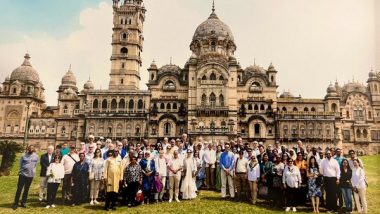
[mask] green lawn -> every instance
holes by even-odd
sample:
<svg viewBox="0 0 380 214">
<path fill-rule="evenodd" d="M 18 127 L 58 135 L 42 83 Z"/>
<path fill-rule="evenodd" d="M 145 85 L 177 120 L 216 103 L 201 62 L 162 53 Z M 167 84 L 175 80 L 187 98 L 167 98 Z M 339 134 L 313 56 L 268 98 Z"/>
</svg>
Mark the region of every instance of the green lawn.
<svg viewBox="0 0 380 214">
<path fill-rule="evenodd" d="M 264 202 L 259 203 L 257 206 L 253 206 L 246 203 L 239 203 L 221 200 L 219 193 L 208 191 L 201 191 L 201 192 L 198 198 L 192 201 L 184 201 L 180 203 L 173 202 L 172 204 L 166 203 L 145 205 L 134 208 L 121 207 L 115 212 L 138 213 L 183 213 L 259 213 L 265 214 L 280 213 L 284 211 L 274 209 Z M 17 172 L 18 166 L 16 163 L 12 170 L 12 174 L 8 177 L 0 177 L 0 213 L 33 213 L 46 212 L 46 210 L 38 201 L 38 186 L 39 182 L 38 175 L 34 180 L 29 193 L 28 205 L 27 209 L 20 208 L 16 211 L 14 211 L 10 208 L 13 202 L 17 181 Z M 365 164 L 366 171 L 369 184 L 367 195 L 369 206 L 369 213 L 380 213 L 380 178 L 379 168 L 377 164 L 380 163 L 380 155 L 375 156 L 361 157 Z M 72 212 L 79 213 L 103 213 L 102 206 L 91 206 L 88 204 L 77 207 L 66 206 L 58 204 L 58 206 L 54 209 L 49 209 L 49 212 L 62 213 L 68 213 Z M 298 210 L 309 214 L 311 210 L 307 208 L 303 208 Z M 58 194 L 58 202 L 60 199 L 60 194 Z"/>
</svg>

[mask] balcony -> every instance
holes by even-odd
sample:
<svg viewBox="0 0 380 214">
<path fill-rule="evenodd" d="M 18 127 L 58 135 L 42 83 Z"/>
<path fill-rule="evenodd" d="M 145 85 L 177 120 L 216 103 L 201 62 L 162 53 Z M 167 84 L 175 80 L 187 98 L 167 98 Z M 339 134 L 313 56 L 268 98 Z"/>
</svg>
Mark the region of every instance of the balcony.
<svg viewBox="0 0 380 214">
<path fill-rule="evenodd" d="M 226 82 L 226 80 L 201 80 L 200 83 L 202 85 L 224 85 Z"/>
<path fill-rule="evenodd" d="M 227 117 L 228 115 L 229 108 L 224 106 L 206 105 L 196 106 L 197 117 L 206 116 L 206 117 L 219 116 L 223 116 Z"/>
</svg>

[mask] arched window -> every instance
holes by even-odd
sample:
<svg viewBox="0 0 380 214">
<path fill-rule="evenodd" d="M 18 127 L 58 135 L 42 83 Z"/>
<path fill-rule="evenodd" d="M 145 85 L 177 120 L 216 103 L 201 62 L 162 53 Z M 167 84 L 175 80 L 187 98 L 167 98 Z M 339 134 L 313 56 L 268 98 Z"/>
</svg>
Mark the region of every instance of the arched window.
<svg viewBox="0 0 380 214">
<path fill-rule="evenodd" d="M 356 132 L 357 138 L 361 138 L 361 132 L 358 128 Z"/>
<path fill-rule="evenodd" d="M 337 106 L 334 102 L 331 106 L 331 108 L 332 112 L 336 112 L 337 110 Z"/>
<path fill-rule="evenodd" d="M 64 105 L 63 112 L 64 114 L 68 114 L 68 106 L 66 105 Z"/>
<path fill-rule="evenodd" d="M 160 104 L 160 109 L 165 109 L 165 104 L 163 103 Z"/>
<path fill-rule="evenodd" d="M 309 136 L 311 136 L 312 137 L 314 133 L 314 128 L 312 124 L 310 124 L 308 130 L 309 128 Z"/>
<path fill-rule="evenodd" d="M 122 18 L 120 24 L 123 25 L 124 21 L 123 23 L 123 19 Z"/>
<path fill-rule="evenodd" d="M 152 72 L 151 76 L 151 80 L 154 80 L 154 74 Z"/>
<path fill-rule="evenodd" d="M 226 129 L 227 128 L 226 123 L 225 121 L 222 121 L 221 124 L 222 129 Z"/>
<path fill-rule="evenodd" d="M 309 111 L 308 107 L 305 107 L 304 110 L 304 112 L 308 112 Z"/>
<path fill-rule="evenodd" d="M 265 107 L 262 103 L 260 106 L 260 110 L 265 110 Z"/>
<path fill-rule="evenodd" d="M 107 102 L 107 101 L 105 98 L 102 102 L 102 109 L 106 109 L 108 105 Z"/>
<path fill-rule="evenodd" d="M 242 76 L 238 75 L 238 82 L 241 82 L 241 77 Z"/>
<path fill-rule="evenodd" d="M 139 99 L 138 102 L 138 109 L 141 109 L 139 110 L 143 109 L 143 100 Z"/>
<path fill-rule="evenodd" d="M 202 80 L 207 80 L 207 78 L 205 74 L 202 78 Z"/>
<path fill-rule="evenodd" d="M 260 135 L 260 130 L 261 132 L 260 128 L 261 130 L 260 124 L 255 124 L 254 127 L 254 131 L 255 135 Z"/>
<path fill-rule="evenodd" d="M 216 44 L 213 40 L 213 42 L 211 42 L 211 51 L 216 51 Z"/>
<path fill-rule="evenodd" d="M 111 109 L 113 109 L 113 110 L 117 108 L 117 103 L 116 99 L 112 99 L 111 104 Z"/>
<path fill-rule="evenodd" d="M 211 93 L 210 95 L 209 102 L 210 100 L 210 104 L 211 106 L 215 106 L 216 102 L 216 97 L 214 93 Z"/>
<path fill-rule="evenodd" d="M 123 54 L 127 55 L 128 53 L 128 48 L 124 47 L 122 49 L 121 47 L 120 53 Z"/>
<path fill-rule="evenodd" d="M 177 103 L 173 103 L 173 109 L 177 109 Z"/>
<path fill-rule="evenodd" d="M 168 110 L 172 109 L 171 108 L 171 104 L 169 103 L 167 103 L 166 108 Z"/>
<path fill-rule="evenodd" d="M 274 76 L 271 76 L 271 82 L 274 82 Z"/>
<path fill-rule="evenodd" d="M 211 73 L 210 78 L 210 80 L 216 80 L 216 76 L 215 73 Z"/>
<path fill-rule="evenodd" d="M 326 129 L 326 137 L 329 138 L 330 138 L 331 134 L 331 131 L 330 126 L 327 126 Z"/>
<path fill-rule="evenodd" d="M 379 91 L 378 90 L 377 84 L 374 85 L 375 92 Z"/>
<path fill-rule="evenodd" d="M 288 134 L 288 127 L 286 125 L 284 126 L 283 127 L 284 136 L 287 136 Z"/>
<path fill-rule="evenodd" d="M 129 25 L 133 24 L 132 23 L 132 20 L 130 18 L 129 20 Z"/>
<path fill-rule="evenodd" d="M 315 112 L 316 110 L 313 106 L 311 109 L 311 112 Z"/>
<path fill-rule="evenodd" d="M 282 110 L 283 112 L 287 112 L 287 108 L 285 107 L 283 107 Z"/>
<path fill-rule="evenodd" d="M 124 109 L 125 107 L 125 100 L 123 99 L 122 98 L 119 102 L 119 109 Z"/>
<path fill-rule="evenodd" d="M 201 105 L 204 106 L 207 104 L 207 97 L 204 93 L 201 98 Z"/>
<path fill-rule="evenodd" d="M 176 87 L 173 81 L 169 80 L 167 81 L 166 81 L 163 87 L 164 90 L 167 91 L 175 91 Z"/>
<path fill-rule="evenodd" d="M 253 110 L 252 104 L 249 104 L 248 106 L 248 110 Z"/>
<path fill-rule="evenodd" d="M 215 126 L 216 126 L 214 121 L 211 121 L 210 126 L 210 130 L 215 130 Z"/>
<path fill-rule="evenodd" d="M 222 74 L 219 78 L 219 80 L 223 81 L 224 79 L 223 75 Z"/>
<path fill-rule="evenodd" d="M 128 106 L 129 110 L 133 110 L 134 108 L 134 100 L 132 99 L 130 99 Z"/>
<path fill-rule="evenodd" d="M 346 112 L 346 117 L 349 118 L 350 118 L 350 114 L 348 110 Z"/>
<path fill-rule="evenodd" d="M 96 98 L 93 102 L 93 109 L 98 109 L 99 108 L 99 104 L 97 99 Z"/>
<path fill-rule="evenodd" d="M 254 105 L 254 110 L 257 111 L 259 110 L 259 108 L 257 104 Z"/>
<path fill-rule="evenodd" d="M 169 136 L 171 132 L 171 124 L 167 122 L 167 123 L 164 124 L 164 134 L 165 136 Z"/>
<path fill-rule="evenodd" d="M 368 111 L 368 118 L 371 119 L 372 119 L 372 115 L 371 111 Z"/>
<path fill-rule="evenodd" d="M 368 138 L 368 133 L 366 129 L 364 129 L 363 132 L 363 136 L 364 138 Z"/>
<path fill-rule="evenodd" d="M 64 125 L 61 129 L 61 134 L 65 134 L 66 133 L 66 129 Z"/>
<path fill-rule="evenodd" d="M 219 97 L 220 106 L 224 106 L 225 105 L 224 101 L 224 97 L 221 93 Z"/>
<path fill-rule="evenodd" d="M 125 40 L 127 39 L 127 33 L 123 33 L 122 35 L 122 39 Z"/>
<path fill-rule="evenodd" d="M 293 110 L 293 112 L 298 112 L 298 111 L 297 107 L 294 107 Z"/>
</svg>

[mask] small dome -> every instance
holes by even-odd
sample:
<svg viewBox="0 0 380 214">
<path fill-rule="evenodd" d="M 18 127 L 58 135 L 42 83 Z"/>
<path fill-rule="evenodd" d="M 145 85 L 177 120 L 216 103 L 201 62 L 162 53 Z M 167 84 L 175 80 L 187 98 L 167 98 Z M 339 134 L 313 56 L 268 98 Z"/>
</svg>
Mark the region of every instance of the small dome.
<svg viewBox="0 0 380 214">
<path fill-rule="evenodd" d="M 8 75 L 5 79 L 5 82 L 10 82 L 10 77 Z"/>
<path fill-rule="evenodd" d="M 255 64 L 255 65 L 250 66 L 245 69 L 246 72 L 259 73 L 265 73 L 266 71 L 264 68 Z"/>
<path fill-rule="evenodd" d="M 93 82 L 89 79 L 84 85 L 84 89 L 89 90 L 95 89 L 94 88 L 94 86 Z"/>
<path fill-rule="evenodd" d="M 182 69 L 178 66 L 173 64 L 168 64 L 163 66 L 158 70 L 161 72 L 177 72 L 181 70 Z"/>
<path fill-rule="evenodd" d="M 213 11 L 207 20 L 200 24 L 197 28 L 195 32 L 193 37 L 193 41 L 196 40 L 210 37 L 211 36 L 219 37 L 228 38 L 233 41 L 234 40 L 232 32 L 229 26 L 227 25 L 218 18 L 213 9 Z"/>
<path fill-rule="evenodd" d="M 354 92 L 366 93 L 367 92 L 367 88 L 362 84 L 357 82 L 351 82 L 349 83 L 348 83 L 344 85 L 342 90 L 347 93 Z"/>
<path fill-rule="evenodd" d="M 283 92 L 280 96 L 280 98 L 294 98 L 294 95 L 289 92 Z"/>
<path fill-rule="evenodd" d="M 76 83 L 76 78 L 74 74 L 71 70 L 71 65 L 69 69 L 63 77 L 61 82 L 63 86 L 64 85 L 73 85 L 75 86 L 77 82 Z"/>
<path fill-rule="evenodd" d="M 330 84 L 328 88 L 327 89 L 327 93 L 335 93 L 337 91 L 335 86 L 331 84 Z"/>
<path fill-rule="evenodd" d="M 273 65 L 272 63 L 271 63 L 268 68 L 268 71 L 276 72 L 277 71 Z"/>
<path fill-rule="evenodd" d="M 157 66 L 154 60 L 153 60 L 151 64 L 150 65 L 149 69 L 152 70 L 156 70 L 157 68 Z"/>
<path fill-rule="evenodd" d="M 376 77 L 375 71 L 374 73 L 372 69 L 370 73 L 369 71 L 369 77 L 372 78 Z"/>
<path fill-rule="evenodd" d="M 38 83 L 39 81 L 39 76 L 37 71 L 31 66 L 30 59 L 31 58 L 29 54 L 27 54 L 29 53 L 25 54 L 24 59 L 25 59 L 21 66 L 17 68 L 12 72 L 10 77 L 10 81 L 13 81 L 18 80 L 22 82 L 29 82 Z"/>
</svg>

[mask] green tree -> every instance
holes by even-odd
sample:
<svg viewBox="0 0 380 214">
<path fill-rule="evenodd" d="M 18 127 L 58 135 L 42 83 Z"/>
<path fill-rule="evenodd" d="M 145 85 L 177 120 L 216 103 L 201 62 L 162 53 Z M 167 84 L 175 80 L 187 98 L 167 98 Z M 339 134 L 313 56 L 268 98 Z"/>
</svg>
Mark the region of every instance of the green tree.
<svg viewBox="0 0 380 214">
<path fill-rule="evenodd" d="M 2 175 L 8 176 L 10 173 L 11 168 L 16 158 L 16 154 L 22 151 L 23 151 L 23 149 L 22 145 L 12 141 L 8 141 L 6 140 L 4 141 L 0 141 L 0 155 L 2 155 L 0 169 L 0 176 L 4 176 Z"/>
</svg>

